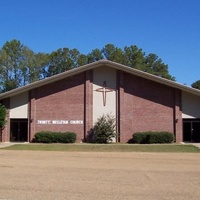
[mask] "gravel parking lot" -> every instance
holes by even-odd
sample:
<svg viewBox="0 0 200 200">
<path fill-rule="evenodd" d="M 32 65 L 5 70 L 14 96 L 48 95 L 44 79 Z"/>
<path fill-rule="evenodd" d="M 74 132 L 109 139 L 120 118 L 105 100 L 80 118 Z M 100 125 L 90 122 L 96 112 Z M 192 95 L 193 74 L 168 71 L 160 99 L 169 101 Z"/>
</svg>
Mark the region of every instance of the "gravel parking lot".
<svg viewBox="0 0 200 200">
<path fill-rule="evenodd" d="M 197 200 L 200 196 L 200 154 L 196 153 L 104 153 L 57 152 L 39 151 L 16 151 L 0 150 L 0 200 L 60 200 L 101 200 L 151 200 Z"/>
</svg>

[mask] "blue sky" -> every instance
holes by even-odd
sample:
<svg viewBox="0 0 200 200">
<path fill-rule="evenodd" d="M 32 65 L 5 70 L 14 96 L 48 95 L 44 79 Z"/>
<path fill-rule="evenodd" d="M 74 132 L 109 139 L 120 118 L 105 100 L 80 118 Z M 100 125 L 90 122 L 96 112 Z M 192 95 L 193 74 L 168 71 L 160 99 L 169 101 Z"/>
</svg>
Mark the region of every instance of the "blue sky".
<svg viewBox="0 0 200 200">
<path fill-rule="evenodd" d="M 169 68 L 170 74 L 176 77 L 177 82 L 190 86 L 193 82 L 200 80 L 200 64 L 199 60 L 200 54 L 200 0 L 55 0 L 1 0 L 0 9 L 0 48 L 7 41 L 14 39 L 20 40 L 22 44 L 27 46 L 35 52 L 44 52 L 49 53 L 60 48 L 67 47 L 71 49 L 76 48 L 82 53 L 87 54 L 96 48 L 100 49 L 109 43 L 113 44 L 118 47 L 123 48 L 126 46 L 136 45 L 143 50 L 146 54 L 153 53 L 157 54 Z"/>
</svg>

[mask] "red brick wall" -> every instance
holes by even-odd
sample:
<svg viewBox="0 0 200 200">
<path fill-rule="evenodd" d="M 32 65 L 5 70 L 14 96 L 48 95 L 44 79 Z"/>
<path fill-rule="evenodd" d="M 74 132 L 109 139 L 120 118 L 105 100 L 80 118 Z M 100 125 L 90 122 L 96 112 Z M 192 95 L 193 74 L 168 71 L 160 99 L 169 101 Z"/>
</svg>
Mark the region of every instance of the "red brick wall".
<svg viewBox="0 0 200 200">
<path fill-rule="evenodd" d="M 181 95 L 181 91 L 176 89 L 123 72 L 119 72 L 117 77 L 118 81 L 118 100 L 117 102 L 118 106 L 117 121 L 119 122 L 117 127 L 120 134 L 120 142 L 126 142 L 132 138 L 133 133 L 141 131 L 165 131 L 174 132 L 176 135 L 176 142 L 182 141 Z M 93 75 L 92 70 L 81 74 L 71 77 L 34 89 L 30 93 L 30 109 L 29 116 L 30 126 L 29 124 L 30 135 L 29 139 L 32 140 L 35 133 L 43 130 L 67 132 L 68 131 L 72 131 L 77 133 L 77 142 L 82 141 L 87 135 L 93 123 L 92 120 L 93 103 L 92 90 L 92 77 Z M 37 120 L 83 120 L 83 124 L 71 125 L 73 124 L 37 124 Z M 8 116 L 7 124 L 2 135 L 2 141 L 9 141 L 9 134 L 10 121 Z M 9 109 L 9 98 L 6 102 L 7 109 Z"/>
<path fill-rule="evenodd" d="M 51 131 L 62 131 L 60 132 L 72 131 L 77 133 L 77 141 L 81 141 L 84 136 L 84 124 L 78 124 L 74 125 L 70 124 L 37 124 L 37 120 L 83 120 L 84 123 L 84 90 L 85 74 L 84 73 L 68 78 L 34 89 L 30 92 L 30 96 L 31 100 L 30 107 L 31 111 L 30 116 L 30 120 L 32 121 L 30 125 L 30 140 L 32 140 L 36 132 L 48 130 Z"/>
<path fill-rule="evenodd" d="M 120 109 L 119 113 L 120 125 L 120 131 L 121 139 L 120 137 L 121 142 L 126 142 L 132 138 L 132 134 L 136 132 L 145 131 L 165 131 L 174 132 L 174 116 L 175 102 L 174 89 L 164 85 L 132 75 L 125 73 L 121 72 L 118 81 L 120 86 L 119 91 L 119 99 Z M 176 133 L 180 134 L 180 125 Z M 177 103 L 177 109 L 179 108 L 178 101 Z M 180 117 L 180 113 L 176 113 Z"/>
</svg>

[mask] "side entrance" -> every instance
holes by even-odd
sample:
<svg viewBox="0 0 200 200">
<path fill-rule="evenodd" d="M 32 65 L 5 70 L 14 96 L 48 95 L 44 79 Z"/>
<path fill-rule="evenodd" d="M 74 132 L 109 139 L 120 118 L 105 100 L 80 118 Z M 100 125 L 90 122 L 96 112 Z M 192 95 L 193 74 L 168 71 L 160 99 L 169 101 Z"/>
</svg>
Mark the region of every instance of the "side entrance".
<svg viewBox="0 0 200 200">
<path fill-rule="evenodd" d="M 13 142 L 27 142 L 28 138 L 28 119 L 10 119 L 10 141 Z"/>
<path fill-rule="evenodd" d="M 183 122 L 183 141 L 188 142 L 200 142 L 200 119 L 184 119 Z"/>
</svg>

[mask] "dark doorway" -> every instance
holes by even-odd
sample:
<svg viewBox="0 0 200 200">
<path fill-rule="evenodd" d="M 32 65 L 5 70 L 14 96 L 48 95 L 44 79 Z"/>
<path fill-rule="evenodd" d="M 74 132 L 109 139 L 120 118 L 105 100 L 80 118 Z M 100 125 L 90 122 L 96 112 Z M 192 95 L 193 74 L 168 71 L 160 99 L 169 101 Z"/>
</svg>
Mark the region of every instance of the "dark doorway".
<svg viewBox="0 0 200 200">
<path fill-rule="evenodd" d="M 200 142 L 200 120 L 184 120 L 183 123 L 183 140 L 187 142 L 187 141 L 190 142 Z"/>
<path fill-rule="evenodd" d="M 25 142 L 27 141 L 28 129 L 28 119 L 11 119 L 10 122 L 10 141 Z"/>
</svg>

